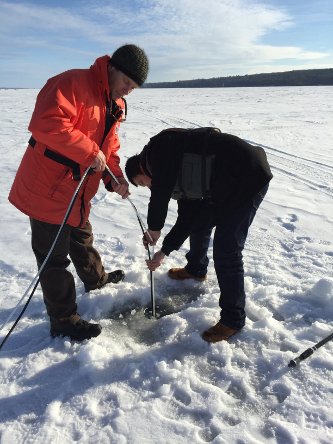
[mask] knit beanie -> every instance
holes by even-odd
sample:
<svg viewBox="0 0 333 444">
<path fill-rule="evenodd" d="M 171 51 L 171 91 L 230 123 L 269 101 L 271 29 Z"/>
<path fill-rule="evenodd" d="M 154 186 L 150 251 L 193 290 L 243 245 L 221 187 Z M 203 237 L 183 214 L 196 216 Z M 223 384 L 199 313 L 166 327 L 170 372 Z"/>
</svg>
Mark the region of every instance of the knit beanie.
<svg viewBox="0 0 333 444">
<path fill-rule="evenodd" d="M 110 62 L 115 68 L 121 71 L 135 82 L 140 86 L 144 83 L 147 77 L 149 68 L 149 63 L 148 58 L 144 51 L 136 45 L 131 44 L 127 44 L 122 46 L 115 51 L 112 56 Z"/>
</svg>

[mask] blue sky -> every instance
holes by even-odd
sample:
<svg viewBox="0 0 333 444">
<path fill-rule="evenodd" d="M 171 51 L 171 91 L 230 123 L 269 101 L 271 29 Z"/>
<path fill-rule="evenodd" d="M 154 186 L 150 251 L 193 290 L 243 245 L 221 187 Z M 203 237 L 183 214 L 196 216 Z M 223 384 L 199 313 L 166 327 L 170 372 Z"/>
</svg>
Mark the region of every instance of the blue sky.
<svg viewBox="0 0 333 444">
<path fill-rule="evenodd" d="M 0 87 L 25 87 L 40 88 L 48 78 L 67 69 L 89 67 L 98 56 L 111 53 L 123 43 L 135 43 L 144 48 L 150 59 L 151 68 L 148 82 L 168 81 L 304 69 L 333 67 L 333 0 L 327 0 L 125 0 L 121 1 L 109 0 L 52 0 L 0 1 Z"/>
</svg>

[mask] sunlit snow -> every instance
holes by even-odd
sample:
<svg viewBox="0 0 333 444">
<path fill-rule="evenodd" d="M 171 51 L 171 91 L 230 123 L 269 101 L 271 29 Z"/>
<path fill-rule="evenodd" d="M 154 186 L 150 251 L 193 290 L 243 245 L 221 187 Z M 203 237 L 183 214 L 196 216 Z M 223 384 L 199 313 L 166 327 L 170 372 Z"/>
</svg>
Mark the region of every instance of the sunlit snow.
<svg viewBox="0 0 333 444">
<path fill-rule="evenodd" d="M 200 333 L 219 319 L 219 291 L 212 261 L 206 283 L 171 281 L 165 274 L 170 267 L 184 265 L 188 243 L 168 257 L 155 275 L 156 305 L 173 305 L 174 313 L 157 320 L 145 318 L 142 308 L 150 303 L 150 276 L 145 266 L 146 252 L 141 243 L 141 231 L 131 205 L 101 187 L 93 202 L 91 217 L 95 235 L 95 243 L 102 256 L 107 270 L 122 268 L 126 273 L 125 282 L 85 294 L 82 284 L 76 276 L 79 312 L 85 319 L 99 322 L 104 327 L 101 336 L 80 344 L 62 338 L 52 339 L 40 289 L 35 294 L 25 314 L 0 352 L 0 444 L 27 443 L 114 443 L 118 444 L 211 443 L 217 444 L 298 443 L 333 443 L 333 340 L 293 369 L 287 366 L 289 361 L 333 332 L 333 87 L 284 87 L 280 88 L 160 89 L 135 91 L 128 98 L 128 118 L 120 130 L 122 167 L 128 157 L 140 151 L 152 136 L 164 128 L 214 126 L 265 148 L 274 176 L 268 193 L 250 230 L 245 252 L 247 304 L 247 325 L 229 341 L 210 345 L 201 340 Z M 0 128 L 1 171 L 0 180 L 0 285 L 1 293 L 0 326 L 4 323 L 36 274 L 36 263 L 30 247 L 29 219 L 9 204 L 7 196 L 29 136 L 27 129 L 38 90 L 0 90 L 1 123 Z M 149 191 L 132 187 L 131 198 L 145 221 Z M 176 205 L 172 201 L 163 234 L 167 233 L 176 217 Z M 2 331 L 0 340 L 10 327 L 10 323 Z"/>
</svg>

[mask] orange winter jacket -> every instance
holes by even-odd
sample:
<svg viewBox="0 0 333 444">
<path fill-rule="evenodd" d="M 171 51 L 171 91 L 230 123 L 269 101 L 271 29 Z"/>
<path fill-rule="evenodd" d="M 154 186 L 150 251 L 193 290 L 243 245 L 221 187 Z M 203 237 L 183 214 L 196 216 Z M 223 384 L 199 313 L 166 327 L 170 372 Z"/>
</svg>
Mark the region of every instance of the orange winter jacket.
<svg viewBox="0 0 333 444">
<path fill-rule="evenodd" d="M 73 169 L 46 156 L 47 151 L 63 156 L 79 164 L 81 175 L 94 160 L 99 150 L 102 150 L 106 158 L 107 164 L 116 177 L 123 177 L 117 152 L 119 148 L 118 130 L 120 125 L 119 120 L 113 123 L 101 147 L 105 127 L 106 115 L 106 100 L 110 95 L 107 70 L 109 56 L 104 56 L 97 59 L 90 69 L 76 69 L 67 71 L 49 79 L 38 95 L 29 128 L 36 143 L 29 144 L 23 157 L 9 195 L 9 201 L 25 214 L 38 220 L 54 224 L 61 223 L 79 182 L 73 178 Z M 81 189 L 67 223 L 72 226 L 82 226 L 89 219 L 90 201 L 97 191 L 103 173 L 94 173 L 87 178 Z M 110 177 L 103 180 L 109 190 Z M 121 98 L 117 103 L 123 110 L 124 103 Z"/>
</svg>

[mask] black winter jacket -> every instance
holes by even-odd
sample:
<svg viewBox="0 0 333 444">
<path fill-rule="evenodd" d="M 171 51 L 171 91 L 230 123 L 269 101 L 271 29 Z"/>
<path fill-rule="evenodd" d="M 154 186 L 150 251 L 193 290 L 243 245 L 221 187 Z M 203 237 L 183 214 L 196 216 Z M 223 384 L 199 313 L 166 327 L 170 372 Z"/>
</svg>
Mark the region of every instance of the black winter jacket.
<svg viewBox="0 0 333 444">
<path fill-rule="evenodd" d="M 149 229 L 157 231 L 163 228 L 167 214 L 168 206 L 182 163 L 183 152 L 202 153 L 203 148 L 207 155 L 213 154 L 215 156 L 211 181 L 211 199 L 192 200 L 182 199 L 178 201 L 178 218 L 176 224 L 164 240 L 162 250 L 166 255 L 179 248 L 190 234 L 193 223 L 197 218 L 207 216 L 212 207 L 216 210 L 223 208 L 224 214 L 231 213 L 254 197 L 273 177 L 264 150 L 260 147 L 251 145 L 238 137 L 208 128 L 204 129 L 174 129 L 165 130 L 153 137 L 143 150 L 141 154 L 141 162 L 152 179 L 151 190 L 151 196 L 148 208 L 148 215 L 147 220 Z"/>
</svg>

